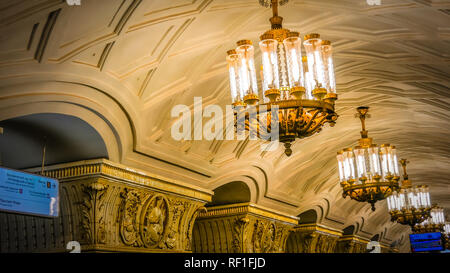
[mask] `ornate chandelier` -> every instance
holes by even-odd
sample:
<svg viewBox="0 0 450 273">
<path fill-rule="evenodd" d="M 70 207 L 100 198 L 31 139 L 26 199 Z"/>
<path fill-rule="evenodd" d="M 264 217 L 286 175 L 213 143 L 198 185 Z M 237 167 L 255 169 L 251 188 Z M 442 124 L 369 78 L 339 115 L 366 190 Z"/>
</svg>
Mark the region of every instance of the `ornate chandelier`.
<svg viewBox="0 0 450 273">
<path fill-rule="evenodd" d="M 337 100 L 331 42 L 320 39 L 320 34 L 309 34 L 304 37 L 303 43 L 307 58 L 302 57 L 302 43 L 298 32 L 293 32 L 282 28 L 282 17 L 278 16 L 278 4 L 282 5 L 288 2 L 287 0 L 259 0 L 261 6 L 272 6 L 273 15 L 270 19 L 271 29 L 261 35 L 259 45 L 262 55 L 261 77 L 262 81 L 262 92 L 260 93 L 258 88 L 254 58 L 254 47 L 251 40 L 241 40 L 237 42 L 237 48 L 228 51 L 227 56 L 232 104 L 235 110 L 235 115 L 245 120 L 245 129 L 249 131 L 255 130 L 258 138 L 267 139 L 267 135 L 273 133 L 278 130 L 278 140 L 284 144 L 286 156 L 291 156 L 291 143 L 297 138 L 304 138 L 320 132 L 325 123 L 329 123 L 333 127 L 338 116 L 335 112 L 334 105 Z M 251 107 L 256 113 L 254 121 L 249 120 L 248 112 Z M 251 125 L 257 127 L 252 129 Z"/>
<path fill-rule="evenodd" d="M 369 107 L 358 107 L 356 116 L 360 118 L 362 126 L 361 137 L 359 141 L 359 145 L 353 148 L 347 148 L 338 152 L 337 155 L 340 183 L 343 189 L 343 197 L 350 196 L 351 199 L 361 202 L 367 202 L 371 204 L 373 212 L 375 209 L 375 203 L 386 198 L 399 188 L 399 173 L 397 161 L 396 148 L 389 144 L 385 144 L 378 146 L 372 142 L 372 138 L 368 138 L 368 132 L 365 128 L 365 121 Z"/>
<path fill-rule="evenodd" d="M 387 200 L 389 212 L 391 215 L 391 221 L 396 221 L 401 224 L 406 225 L 410 225 L 413 230 L 415 225 L 421 223 L 425 220 L 430 217 L 431 204 L 430 199 L 429 190 L 426 185 L 421 185 L 413 187 L 408 177 L 406 170 L 406 165 L 408 162 L 403 158 L 400 162 L 403 168 L 404 174 L 404 179 L 400 190 L 391 195 Z"/>
<path fill-rule="evenodd" d="M 417 224 L 413 227 L 413 232 L 416 233 L 440 232 L 444 231 L 445 220 L 443 208 L 436 206 L 434 206 L 431 210 L 430 214 L 431 216 L 430 218 L 426 219 L 421 223 Z"/>
</svg>

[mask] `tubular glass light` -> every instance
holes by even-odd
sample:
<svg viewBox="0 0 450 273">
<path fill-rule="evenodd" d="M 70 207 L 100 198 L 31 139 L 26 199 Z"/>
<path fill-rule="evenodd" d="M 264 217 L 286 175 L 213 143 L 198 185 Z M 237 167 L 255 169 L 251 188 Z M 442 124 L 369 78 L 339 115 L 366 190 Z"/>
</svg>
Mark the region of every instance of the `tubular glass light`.
<svg viewBox="0 0 450 273">
<path fill-rule="evenodd" d="M 283 42 L 285 48 L 288 74 L 289 78 L 289 85 L 291 92 L 296 98 L 300 99 L 302 94 L 305 92 L 305 88 L 302 57 L 301 48 L 301 40 L 298 32 L 290 32 L 287 37 Z"/>
<path fill-rule="evenodd" d="M 277 51 L 278 43 L 271 35 L 263 36 L 261 41 L 259 44 L 261 51 L 262 55 L 263 79 L 263 92 L 270 90 L 277 89 L 280 87 L 279 82 L 279 77 L 278 60 Z"/>
<path fill-rule="evenodd" d="M 336 93 L 336 87 L 334 71 L 334 64 L 332 54 L 332 47 L 331 42 L 327 40 L 323 40 L 322 43 L 321 47 L 322 61 L 324 69 L 324 77 L 325 87 L 327 91 L 332 93 Z"/>
<path fill-rule="evenodd" d="M 238 103 L 243 101 L 244 91 L 245 90 L 241 89 L 239 74 L 241 61 L 239 56 L 236 51 L 237 50 L 232 49 L 234 50 L 230 50 L 226 53 L 228 54 L 227 59 L 229 75 L 230 83 L 230 89 L 233 106 L 234 105 Z"/>
<path fill-rule="evenodd" d="M 258 90 L 257 86 L 256 73 L 254 59 L 254 48 L 250 40 L 242 40 L 237 42 L 237 46 L 236 51 L 240 56 L 241 63 L 239 72 L 240 83 L 241 87 L 244 92 L 244 101 L 249 95 L 253 99 L 257 99 Z"/>
<path fill-rule="evenodd" d="M 306 88 L 305 98 L 309 100 L 313 100 L 314 98 L 312 95 L 312 90 L 313 90 L 315 85 L 312 74 L 309 71 L 309 69 L 306 56 L 303 56 L 302 59 L 303 67 L 305 77 L 305 90 Z"/>
<path fill-rule="evenodd" d="M 308 69 L 311 73 L 313 79 L 314 85 L 312 92 L 313 96 L 319 99 L 323 97 L 327 92 L 326 88 L 325 75 L 325 71 L 321 49 L 322 41 L 319 34 L 313 33 L 314 34 L 309 34 L 304 37 L 304 45 L 307 57 Z"/>
</svg>

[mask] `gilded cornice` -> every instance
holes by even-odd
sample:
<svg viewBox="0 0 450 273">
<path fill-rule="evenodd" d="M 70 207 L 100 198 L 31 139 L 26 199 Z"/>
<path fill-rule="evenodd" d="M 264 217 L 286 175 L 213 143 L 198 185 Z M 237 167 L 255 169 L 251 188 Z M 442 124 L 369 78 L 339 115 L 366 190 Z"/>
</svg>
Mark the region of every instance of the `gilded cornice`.
<svg viewBox="0 0 450 273">
<path fill-rule="evenodd" d="M 71 181 L 88 177 L 98 176 L 102 176 L 132 183 L 158 190 L 177 194 L 202 201 L 210 202 L 212 198 L 213 192 L 208 190 L 171 179 L 162 177 L 148 172 L 132 168 L 104 159 L 92 159 L 94 160 L 89 160 L 60 164 L 45 167 L 43 175 L 55 178 L 57 178 L 60 182 Z M 25 170 L 34 173 L 40 173 L 40 168 L 33 168 Z"/>
<path fill-rule="evenodd" d="M 208 207 L 206 212 L 200 212 L 198 218 L 222 217 L 234 215 L 247 214 L 267 218 L 280 221 L 286 223 L 294 225 L 298 223 L 299 217 L 292 216 L 270 209 L 259 206 L 255 204 L 249 203 L 237 203 L 239 204 L 221 205 L 223 206 Z"/>
<path fill-rule="evenodd" d="M 323 225 L 312 223 L 314 224 L 302 224 L 295 227 L 294 231 L 298 231 L 302 232 L 306 231 L 311 232 L 316 232 L 323 233 L 327 235 L 330 235 L 340 237 L 342 236 L 342 231 L 335 229 Z"/>
<path fill-rule="evenodd" d="M 338 240 L 341 241 L 354 241 L 359 242 L 365 244 L 369 243 L 371 241 L 367 239 L 359 236 L 357 235 L 344 235 Z"/>
</svg>

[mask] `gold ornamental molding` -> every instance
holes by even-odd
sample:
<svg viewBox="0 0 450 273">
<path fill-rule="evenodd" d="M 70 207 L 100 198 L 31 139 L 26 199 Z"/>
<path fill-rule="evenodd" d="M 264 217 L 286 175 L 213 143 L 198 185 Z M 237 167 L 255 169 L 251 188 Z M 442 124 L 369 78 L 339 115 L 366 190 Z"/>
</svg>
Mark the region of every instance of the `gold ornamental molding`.
<svg viewBox="0 0 450 273">
<path fill-rule="evenodd" d="M 364 246 L 363 250 L 365 250 L 365 246 L 370 242 L 370 240 L 359 236 L 357 235 L 343 235 L 339 240 L 340 243 L 344 242 L 351 243 L 358 243 Z M 398 248 L 390 246 L 388 242 L 378 241 L 379 244 L 381 249 L 382 249 L 382 253 L 391 252 L 399 252 Z"/>
<path fill-rule="evenodd" d="M 302 232 L 303 231 L 312 232 L 316 232 L 323 233 L 327 235 L 330 235 L 340 237 L 342 236 L 342 231 L 322 225 L 313 223 L 314 224 L 302 224 L 297 226 L 294 231 L 298 231 Z"/>
<path fill-rule="evenodd" d="M 299 217 L 297 217 L 286 214 L 251 203 L 247 202 L 248 203 L 242 203 L 211 207 L 208 207 L 206 211 L 200 212 L 198 216 L 199 219 L 203 218 L 220 217 L 236 215 L 243 214 L 248 214 L 252 215 L 271 219 L 295 225 L 298 224 Z"/>
<path fill-rule="evenodd" d="M 389 244 L 379 241 L 380 247 L 385 251 L 390 251 L 395 252 L 396 250 L 396 249 L 389 246 Z"/>
<path fill-rule="evenodd" d="M 298 218 L 294 217 L 247 202 L 242 203 L 210 207 L 200 211 L 194 226 L 192 238 L 192 251 L 202 253 L 281 253 L 285 252 L 286 241 L 290 232 L 298 222 Z"/>
<path fill-rule="evenodd" d="M 208 202 L 212 200 L 213 192 L 199 187 L 171 179 L 162 177 L 148 172 L 132 168 L 104 159 L 89 160 L 46 166 L 44 170 L 43 175 L 59 179 L 63 183 L 66 181 L 71 181 L 88 177 L 97 176 L 101 176 L 137 184 L 157 190 L 167 192 L 178 194 L 190 198 Z M 41 171 L 39 167 L 25 170 L 34 173 L 40 173 Z"/>
<path fill-rule="evenodd" d="M 288 253 L 332 253 L 336 251 L 336 247 L 339 239 L 342 234 L 343 233 L 339 230 L 331 228 L 315 223 L 311 223 L 309 224 L 302 224 L 297 226 L 292 230 L 291 234 L 287 240 L 286 249 Z"/>
<path fill-rule="evenodd" d="M 359 236 L 357 235 L 344 235 L 338 240 L 341 241 L 351 241 L 358 242 L 364 244 L 366 244 L 370 242 L 371 241 L 367 239 Z"/>
</svg>

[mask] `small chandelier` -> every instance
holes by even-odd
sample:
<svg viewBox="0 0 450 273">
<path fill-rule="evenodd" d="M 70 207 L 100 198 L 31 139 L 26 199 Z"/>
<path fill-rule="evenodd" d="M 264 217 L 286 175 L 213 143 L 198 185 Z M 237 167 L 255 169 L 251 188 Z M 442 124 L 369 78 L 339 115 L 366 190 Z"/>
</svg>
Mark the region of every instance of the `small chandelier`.
<svg viewBox="0 0 450 273">
<path fill-rule="evenodd" d="M 391 221 L 395 221 L 404 225 L 410 225 L 413 230 L 415 225 L 421 223 L 425 220 L 430 217 L 431 205 L 429 191 L 428 187 L 425 185 L 412 186 L 406 171 L 406 164 L 408 163 L 405 159 L 401 159 L 400 162 L 403 168 L 404 174 L 404 179 L 400 190 L 391 195 L 387 200 L 389 212 L 391 215 Z"/>
<path fill-rule="evenodd" d="M 274 133 L 278 129 L 278 140 L 284 144 L 286 156 L 291 156 L 291 143 L 297 138 L 304 138 L 320 132 L 326 122 L 333 126 L 338 116 L 335 112 L 334 108 L 337 98 L 331 42 L 321 39 L 319 34 L 309 34 L 304 37 L 303 45 L 306 53 L 306 59 L 302 57 L 302 43 L 298 32 L 293 32 L 282 28 L 282 17 L 278 16 L 278 4 L 283 5 L 289 0 L 259 0 L 262 6 L 272 6 L 273 15 L 270 19 L 271 29 L 261 35 L 259 45 L 262 55 L 261 77 L 262 81 L 262 93 L 259 92 L 254 59 L 254 47 L 251 40 L 241 40 L 237 42 L 237 48 L 228 51 L 227 56 L 232 104 L 238 117 L 243 114 L 245 120 L 249 118 L 248 112 L 251 107 L 256 113 L 254 121 L 245 121 L 245 129 L 251 131 L 250 125 L 257 127 L 257 137 L 267 140 L 267 134 Z"/>
<path fill-rule="evenodd" d="M 356 117 L 360 118 L 362 124 L 361 139 L 359 139 L 359 145 L 353 148 L 347 148 L 338 152 L 337 155 L 340 183 L 343 189 L 343 197 L 350 196 L 351 199 L 361 202 L 367 202 L 371 204 L 373 212 L 375 209 L 375 203 L 386 198 L 399 188 L 399 173 L 397 161 L 396 148 L 387 143 L 380 146 L 372 143 L 372 138 L 368 138 L 368 132 L 365 128 L 365 122 L 369 107 L 358 107 Z"/>
<path fill-rule="evenodd" d="M 443 232 L 445 223 L 444 211 L 442 207 L 434 206 L 433 207 L 430 213 L 431 217 L 427 219 L 426 219 L 421 223 L 416 224 L 413 228 L 413 232 L 416 233 L 440 232 Z"/>
</svg>

